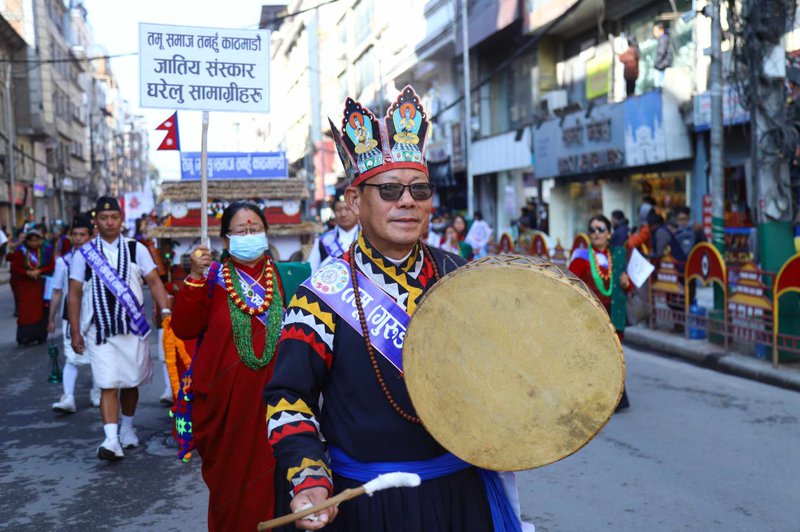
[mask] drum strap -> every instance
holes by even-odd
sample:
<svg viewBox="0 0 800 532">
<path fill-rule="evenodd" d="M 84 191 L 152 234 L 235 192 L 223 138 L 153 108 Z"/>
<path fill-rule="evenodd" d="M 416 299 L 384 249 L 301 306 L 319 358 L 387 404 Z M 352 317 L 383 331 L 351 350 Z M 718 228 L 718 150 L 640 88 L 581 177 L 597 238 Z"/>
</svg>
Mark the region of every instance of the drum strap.
<svg viewBox="0 0 800 532">
<path fill-rule="evenodd" d="M 357 271 L 360 296 L 369 331 L 370 340 L 373 346 L 377 350 L 402 374 L 402 348 L 410 318 L 408 314 L 396 301 L 359 271 Z M 315 294 L 356 331 L 363 336 L 358 314 L 351 277 L 350 265 L 346 261 L 336 258 L 319 270 L 302 284 Z"/>
<path fill-rule="evenodd" d="M 361 462 L 351 457 L 338 447 L 329 444 L 328 449 L 331 460 L 331 469 L 338 475 L 360 482 L 367 482 L 384 473 L 399 471 L 418 474 L 422 481 L 440 478 L 457 473 L 472 466 L 450 453 L 426 460 L 394 462 Z M 495 531 L 508 532 L 522 531 L 520 520 L 511 504 L 498 472 L 477 468 L 485 488 Z"/>
</svg>

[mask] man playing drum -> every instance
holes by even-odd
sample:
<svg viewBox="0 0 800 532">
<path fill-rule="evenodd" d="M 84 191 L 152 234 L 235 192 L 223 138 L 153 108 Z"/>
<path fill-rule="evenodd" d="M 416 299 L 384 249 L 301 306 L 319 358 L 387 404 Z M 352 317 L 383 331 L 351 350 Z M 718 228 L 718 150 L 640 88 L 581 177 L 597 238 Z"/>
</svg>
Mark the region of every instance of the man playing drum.
<svg viewBox="0 0 800 532">
<path fill-rule="evenodd" d="M 341 259 L 332 260 L 301 286 L 287 309 L 273 378 L 265 390 L 269 438 L 277 458 L 276 515 L 323 502 L 334 494 L 360 485 L 384 472 L 403 471 L 421 474 L 421 487 L 387 490 L 318 512 L 315 516 L 297 521 L 298 528 L 353 531 L 401 530 L 405 532 L 441 530 L 462 531 L 519 530 L 520 524 L 499 527 L 493 519 L 499 506 L 508 513 L 510 504 L 500 488 L 500 504 L 490 505 L 484 472 L 457 459 L 437 443 L 418 420 L 403 379 L 401 353 L 408 316 L 413 313 L 423 296 L 440 277 L 465 263 L 459 256 L 429 248 L 419 239 L 431 212 L 433 191 L 424 157 L 428 123 L 417 94 L 407 86 L 381 121 L 351 98 L 346 101 L 341 133 L 330 124 L 350 184 L 345 191 L 346 202 L 358 218 L 362 232 Z"/>
</svg>

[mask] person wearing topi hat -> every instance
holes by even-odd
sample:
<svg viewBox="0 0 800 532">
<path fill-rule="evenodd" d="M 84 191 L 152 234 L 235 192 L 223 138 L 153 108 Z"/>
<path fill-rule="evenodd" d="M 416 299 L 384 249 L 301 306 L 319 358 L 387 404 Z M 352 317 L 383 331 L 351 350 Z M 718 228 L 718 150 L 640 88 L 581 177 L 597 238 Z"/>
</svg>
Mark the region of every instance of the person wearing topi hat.
<svg viewBox="0 0 800 532">
<path fill-rule="evenodd" d="M 98 458 L 104 460 L 117 460 L 124 457 L 123 448 L 137 447 L 139 442 L 133 422 L 138 399 L 138 387 L 152 380 L 152 366 L 149 349 L 150 326 L 142 307 L 144 302 L 143 289 L 146 282 L 163 317 L 169 314 L 165 290 L 149 252 L 143 245 L 121 235 L 123 220 L 119 203 L 113 197 L 100 197 L 95 205 L 94 220 L 99 234 L 81 247 L 74 255 L 70 266 L 68 312 L 72 348 L 77 355 L 89 354 L 95 384 L 102 389 L 100 405 L 105 438 L 98 448 Z M 120 427 L 120 405 L 122 413 Z"/>
<path fill-rule="evenodd" d="M 68 251 L 60 256 L 56 261 L 55 271 L 53 277 L 53 287 L 49 312 L 48 332 L 52 334 L 56 331 L 57 316 L 59 315 L 63 333 L 63 347 L 66 360 L 63 369 L 63 393 L 58 401 L 52 405 L 52 411 L 70 414 L 76 412 L 76 404 L 74 394 L 75 386 L 80 366 L 89 366 L 90 358 L 88 354 L 78 355 L 72 350 L 67 307 L 64 292 L 68 294 L 69 269 L 77 250 L 92 238 L 94 230 L 94 225 L 91 217 L 84 214 L 78 214 L 73 219 L 69 227 L 70 246 Z M 93 384 L 90 394 L 91 404 L 97 408 L 100 404 L 100 388 Z"/>
</svg>

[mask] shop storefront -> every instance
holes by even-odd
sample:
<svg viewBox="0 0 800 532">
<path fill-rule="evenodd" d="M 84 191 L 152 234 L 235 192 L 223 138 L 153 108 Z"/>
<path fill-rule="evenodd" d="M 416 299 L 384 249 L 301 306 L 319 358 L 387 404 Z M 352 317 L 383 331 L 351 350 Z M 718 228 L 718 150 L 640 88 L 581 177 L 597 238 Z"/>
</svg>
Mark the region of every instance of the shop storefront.
<svg viewBox="0 0 800 532">
<path fill-rule="evenodd" d="M 553 179 L 554 185 L 551 194 L 550 236 L 567 243 L 576 232 L 584 230 L 589 218 L 596 214 L 610 215 L 613 210 L 621 210 L 636 224 L 635 215 L 644 196 L 654 196 L 664 209 L 686 204 L 688 195 L 687 178 L 692 151 L 688 132 L 682 123 L 677 103 L 660 92 L 652 92 L 615 104 L 599 106 L 545 122 L 534 128 L 534 146 L 537 179 Z"/>
</svg>

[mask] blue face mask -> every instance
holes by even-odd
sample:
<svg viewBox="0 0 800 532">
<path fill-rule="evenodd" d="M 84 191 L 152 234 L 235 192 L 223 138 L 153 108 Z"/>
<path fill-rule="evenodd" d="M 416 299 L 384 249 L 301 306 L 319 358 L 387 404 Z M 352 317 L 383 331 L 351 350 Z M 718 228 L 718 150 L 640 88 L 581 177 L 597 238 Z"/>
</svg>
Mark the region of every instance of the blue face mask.
<svg viewBox="0 0 800 532">
<path fill-rule="evenodd" d="M 266 233 L 262 233 L 256 234 L 251 234 L 239 236 L 233 235 L 229 237 L 229 251 L 232 256 L 243 261 L 252 261 L 261 257 L 268 248 L 268 243 Z"/>
</svg>

